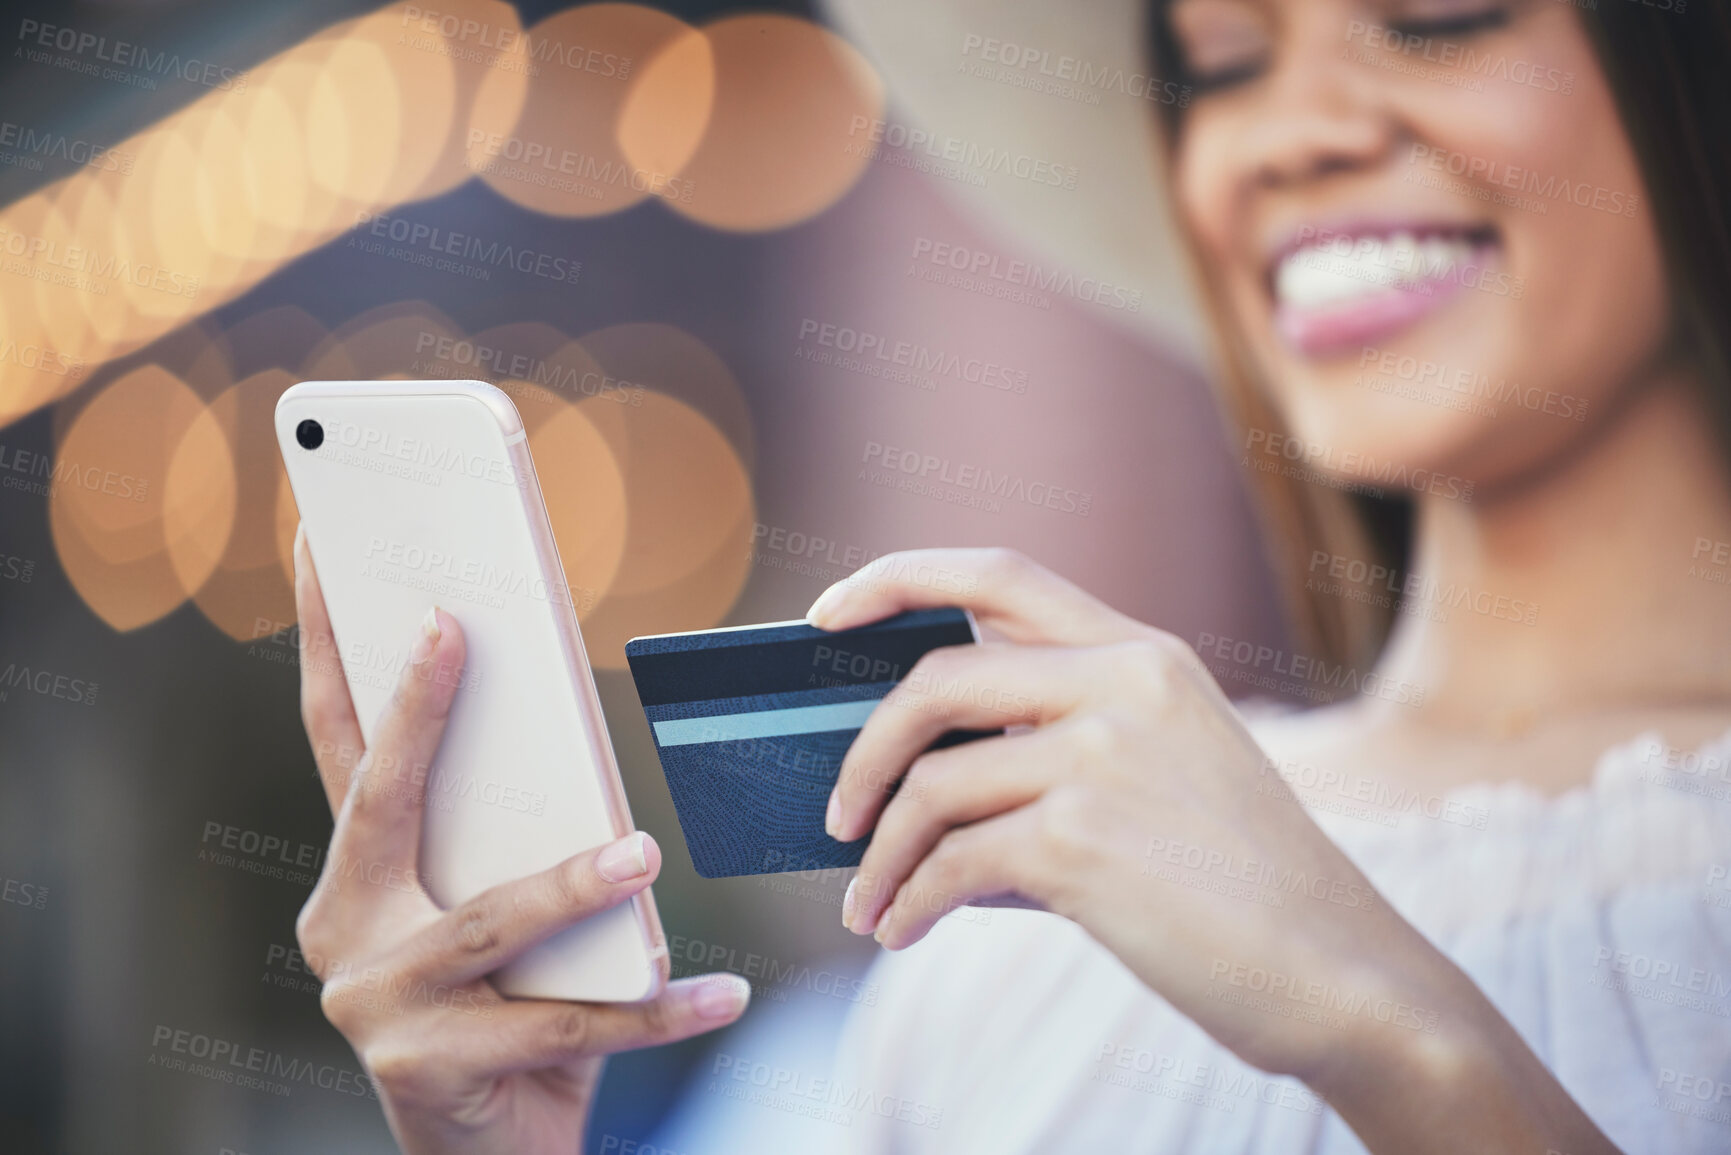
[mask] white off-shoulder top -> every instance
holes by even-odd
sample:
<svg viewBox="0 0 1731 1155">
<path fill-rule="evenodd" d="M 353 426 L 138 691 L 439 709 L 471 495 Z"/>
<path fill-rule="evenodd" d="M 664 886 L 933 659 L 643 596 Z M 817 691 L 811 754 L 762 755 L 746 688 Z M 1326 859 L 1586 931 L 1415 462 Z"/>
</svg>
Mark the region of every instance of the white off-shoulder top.
<svg viewBox="0 0 1731 1155">
<path fill-rule="evenodd" d="M 1551 799 L 1521 785 L 1472 785 L 1439 798 L 1378 799 L 1376 784 L 1293 778 L 1296 796 L 1393 905 L 1468 973 L 1602 1129 L 1629 1155 L 1688 1155 L 1731 1149 L 1731 735 L 1683 755 L 1649 734 L 1604 753 L 1589 785 Z M 1366 1150 L 1343 1121 L 1303 1084 L 1249 1068 L 1177 1012 L 1075 924 L 1037 911 L 952 913 L 920 945 L 878 958 L 868 978 L 880 993 L 875 1007 L 855 1007 L 839 1046 L 837 1080 L 897 1109 L 861 1111 L 831 1135 L 849 1152 L 1007 1155 L 1063 1152 L 1346 1153 Z"/>
</svg>

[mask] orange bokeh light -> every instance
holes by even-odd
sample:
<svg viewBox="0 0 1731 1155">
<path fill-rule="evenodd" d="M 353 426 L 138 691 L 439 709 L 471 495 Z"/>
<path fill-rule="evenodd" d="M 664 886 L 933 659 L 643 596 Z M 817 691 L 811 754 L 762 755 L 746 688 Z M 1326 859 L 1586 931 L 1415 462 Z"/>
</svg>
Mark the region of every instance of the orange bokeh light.
<svg viewBox="0 0 1731 1155">
<path fill-rule="evenodd" d="M 485 79 L 473 105 L 475 121 L 467 135 L 469 168 L 499 194 L 527 208 L 557 216 L 590 217 L 622 210 L 652 195 L 676 198 L 679 188 L 675 174 L 635 166 L 619 146 L 617 126 L 635 68 L 687 32 L 689 26 L 670 14 L 633 3 L 596 3 L 567 8 L 530 27 L 523 44 L 536 69 L 516 117 L 507 119 L 518 74 L 496 71 Z"/>
<path fill-rule="evenodd" d="M 273 415 L 277 399 L 299 378 L 286 370 L 273 367 L 244 378 L 215 400 L 208 409 L 233 450 L 235 523 L 215 571 L 193 592 L 194 601 L 209 620 L 235 640 L 249 640 L 276 632 L 296 620 L 292 587 L 282 572 L 278 532 L 279 492 L 288 484 L 276 442 Z"/>
<path fill-rule="evenodd" d="M 580 339 L 584 348 L 605 368 L 607 382 L 613 390 L 652 390 L 689 404 L 717 427 L 750 471 L 755 463 L 755 436 L 749 404 L 739 383 L 722 359 L 698 337 L 672 325 L 654 322 L 637 322 L 610 326 L 583 334 Z"/>
<path fill-rule="evenodd" d="M 159 365 L 137 367 L 104 390 L 81 412 L 54 457 L 50 499 L 50 525 L 59 558 L 74 588 L 97 615 L 117 629 L 129 630 L 158 619 L 176 608 L 223 554 L 234 518 L 232 460 L 225 437 L 201 400 L 183 381 Z"/>
<path fill-rule="evenodd" d="M 611 588 L 625 554 L 628 530 L 628 507 L 624 475 L 608 441 L 583 406 L 566 405 L 530 433 L 530 447 L 567 584 L 580 619 L 587 620 Z"/>
<path fill-rule="evenodd" d="M 696 408 L 660 393 L 647 393 L 641 406 L 623 406 L 592 398 L 577 407 L 594 421 L 624 470 L 627 523 L 626 549 L 610 589 L 586 620 L 585 633 L 591 661 L 608 669 L 624 666 L 623 642 L 638 634 L 702 628 L 718 624 L 736 599 L 747 577 L 755 508 L 749 474 L 727 438 Z"/>
<path fill-rule="evenodd" d="M 411 300 L 380 305 L 341 325 L 303 360 L 301 372 L 305 380 L 422 379 L 435 376 L 430 354 L 436 351 L 440 340 L 457 338 L 461 331 L 444 313 L 425 301 Z"/>
<path fill-rule="evenodd" d="M 715 228 L 748 232 L 783 228 L 812 217 L 840 199 L 860 177 L 870 159 L 870 136 L 860 129 L 883 115 L 884 85 L 864 57 L 839 36 L 805 19 L 775 14 L 753 13 L 723 18 L 702 28 L 712 59 L 713 95 L 700 145 L 679 172 L 691 196 L 669 199 L 669 208 Z M 688 75 L 698 54 L 685 42 L 669 45 L 670 61 L 653 63 L 645 70 L 635 102 L 656 110 L 680 105 L 682 93 L 695 88 Z M 652 115 L 629 115 L 623 120 L 622 146 L 628 154 L 652 155 L 670 134 L 654 128 Z"/>
</svg>

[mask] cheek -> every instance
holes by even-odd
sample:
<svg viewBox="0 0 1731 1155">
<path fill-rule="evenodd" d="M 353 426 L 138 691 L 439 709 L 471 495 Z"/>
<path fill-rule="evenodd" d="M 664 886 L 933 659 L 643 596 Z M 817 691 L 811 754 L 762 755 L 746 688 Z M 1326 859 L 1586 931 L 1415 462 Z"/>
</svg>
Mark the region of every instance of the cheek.
<svg viewBox="0 0 1731 1155">
<path fill-rule="evenodd" d="M 1204 259 L 1221 263 L 1227 258 L 1235 233 L 1234 177 L 1230 152 L 1231 126 L 1222 114 L 1198 108 L 1190 113 L 1183 138 L 1174 158 L 1178 206 L 1184 224 Z"/>
<path fill-rule="evenodd" d="M 1417 140 L 1444 159 L 1444 171 L 1406 155 L 1398 162 L 1414 176 L 1443 177 L 1469 190 L 1502 230 L 1507 270 L 1519 280 L 1520 299 L 1498 302 L 1518 344 L 1505 371 L 1529 381 L 1567 377 L 1577 386 L 1597 385 L 1601 392 L 1627 376 L 1664 340 L 1668 305 L 1658 241 L 1638 166 L 1611 94 L 1585 36 L 1565 13 L 1534 22 L 1533 34 L 1492 53 L 1494 59 L 1521 63 L 1520 74 L 1543 78 L 1543 87 L 1485 77 L 1482 91 L 1437 91 L 1442 86 L 1426 85 L 1410 91 L 1407 111 Z"/>
</svg>

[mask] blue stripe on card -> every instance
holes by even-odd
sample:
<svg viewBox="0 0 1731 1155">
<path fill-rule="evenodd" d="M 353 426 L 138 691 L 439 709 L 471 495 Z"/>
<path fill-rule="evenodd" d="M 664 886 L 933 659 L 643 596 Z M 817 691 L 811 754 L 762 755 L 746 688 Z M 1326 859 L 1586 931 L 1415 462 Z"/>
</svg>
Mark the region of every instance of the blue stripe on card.
<svg viewBox="0 0 1731 1155">
<path fill-rule="evenodd" d="M 881 698 L 752 712 L 658 721 L 653 724 L 658 743 L 663 747 L 857 729 L 861 728 Z"/>
</svg>

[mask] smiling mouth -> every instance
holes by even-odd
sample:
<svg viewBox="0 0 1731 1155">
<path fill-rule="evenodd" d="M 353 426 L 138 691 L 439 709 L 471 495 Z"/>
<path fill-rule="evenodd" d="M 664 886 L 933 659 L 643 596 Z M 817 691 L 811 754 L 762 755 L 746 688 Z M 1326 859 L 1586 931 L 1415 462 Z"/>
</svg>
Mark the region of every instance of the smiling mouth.
<svg viewBox="0 0 1731 1155">
<path fill-rule="evenodd" d="M 1495 227 L 1436 224 L 1383 229 L 1307 230 L 1275 259 L 1268 275 L 1277 331 L 1288 344 L 1305 356 L 1323 356 L 1386 338 L 1441 309 L 1464 290 L 1480 286 L 1502 253 L 1501 239 Z"/>
</svg>

